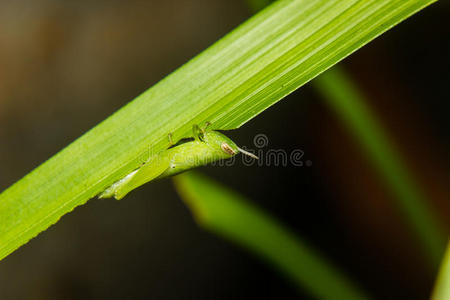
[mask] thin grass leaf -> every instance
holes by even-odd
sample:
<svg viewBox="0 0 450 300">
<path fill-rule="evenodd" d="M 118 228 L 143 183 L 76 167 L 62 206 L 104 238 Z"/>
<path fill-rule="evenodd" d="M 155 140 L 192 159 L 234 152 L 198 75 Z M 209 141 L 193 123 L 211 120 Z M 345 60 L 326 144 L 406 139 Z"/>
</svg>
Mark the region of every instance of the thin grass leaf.
<svg viewBox="0 0 450 300">
<path fill-rule="evenodd" d="M 62 216 L 96 195 L 143 163 L 152 154 L 169 147 L 167 136 L 171 132 L 175 141 L 189 135 L 193 124 L 203 124 L 207 121 L 213 122 L 212 129 L 231 129 L 239 127 L 282 98 L 393 26 L 436 0 L 286 0 L 276 2 L 250 19 L 231 33 L 151 88 L 67 147 L 5 191 L 0 196 L 0 260 L 52 224 Z"/>
<path fill-rule="evenodd" d="M 337 114 L 365 150 L 375 169 L 381 176 L 393 195 L 398 207 L 423 249 L 433 269 L 437 267 L 445 248 L 446 240 L 442 224 L 439 224 L 437 216 L 433 211 L 418 184 L 414 180 L 400 154 L 379 121 L 366 104 L 367 100 L 342 69 L 335 67 L 314 80 L 313 84 L 330 106 Z"/>
<path fill-rule="evenodd" d="M 440 270 L 431 299 L 434 300 L 446 300 L 450 299 L 450 243 L 449 241 L 446 252 L 441 264 Z"/>
<path fill-rule="evenodd" d="M 366 295 L 339 270 L 323 257 L 315 250 L 274 219 L 249 203 L 245 198 L 231 190 L 196 172 L 190 172 L 178 176 L 174 178 L 175 185 L 179 194 L 192 212 L 196 220 L 201 227 L 240 245 L 274 266 L 286 276 L 299 288 L 320 299 L 369 299 Z"/>
<path fill-rule="evenodd" d="M 273 2 L 275 2 L 272 0 L 246 0 L 245 2 L 252 12 L 257 12 L 263 9 L 269 5 Z"/>
</svg>

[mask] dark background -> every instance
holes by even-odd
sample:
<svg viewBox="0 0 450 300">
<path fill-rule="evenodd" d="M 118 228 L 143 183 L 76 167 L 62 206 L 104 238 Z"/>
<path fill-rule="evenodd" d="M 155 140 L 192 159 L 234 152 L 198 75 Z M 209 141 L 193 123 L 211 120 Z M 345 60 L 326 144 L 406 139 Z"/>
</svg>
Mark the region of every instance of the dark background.
<svg viewBox="0 0 450 300">
<path fill-rule="evenodd" d="M 62 1 L 50 0 L 16 1 L 0 1 L 0 191 L 6 188 L 89 129 L 251 16 L 251 12 L 244 1 L 195 0 L 177 1 Z M 299 292 L 268 266 L 239 248 L 198 228 L 174 190 L 170 179 L 141 187 L 121 201 L 94 199 L 65 216 L 55 225 L 0 262 L 0 299 L 231 299 L 259 298 L 263 299 L 298 298 Z M 226 133 L 239 144 L 251 147 L 254 135 L 264 133 L 269 139 L 268 148 L 287 150 L 302 149 L 313 166 L 293 167 L 255 166 L 205 167 L 201 170 L 247 196 L 313 244 L 378 299 L 425 299 L 429 295 L 435 276 L 392 204 L 391 196 L 357 143 L 309 84 L 297 91 L 238 130 Z M 341 63 L 371 100 L 369 104 L 404 155 L 413 174 L 422 185 L 444 224 L 449 228 L 449 128 L 450 45 L 449 2 L 440 1 L 385 34 Z"/>
</svg>

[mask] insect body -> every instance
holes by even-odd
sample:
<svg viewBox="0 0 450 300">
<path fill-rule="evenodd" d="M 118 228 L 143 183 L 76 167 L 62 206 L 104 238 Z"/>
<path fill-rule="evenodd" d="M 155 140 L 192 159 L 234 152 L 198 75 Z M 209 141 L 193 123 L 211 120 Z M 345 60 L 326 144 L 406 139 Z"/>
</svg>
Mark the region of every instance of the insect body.
<svg viewBox="0 0 450 300">
<path fill-rule="evenodd" d="M 193 130 L 194 140 L 176 146 L 151 157 L 143 166 L 127 175 L 122 179 L 116 182 L 102 193 L 98 198 L 107 198 L 114 197 L 119 200 L 131 191 L 140 186 L 152 180 L 172 176 L 190 169 L 218 160 L 232 157 L 240 152 L 257 159 L 258 157 L 240 148 L 232 141 L 224 135 L 218 132 L 202 130 L 195 124 Z"/>
</svg>

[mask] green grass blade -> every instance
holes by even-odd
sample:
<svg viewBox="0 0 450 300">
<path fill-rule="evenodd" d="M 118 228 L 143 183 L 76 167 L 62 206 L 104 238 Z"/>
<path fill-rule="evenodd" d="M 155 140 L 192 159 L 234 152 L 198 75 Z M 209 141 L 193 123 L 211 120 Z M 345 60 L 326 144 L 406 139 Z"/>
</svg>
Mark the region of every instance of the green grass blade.
<svg viewBox="0 0 450 300">
<path fill-rule="evenodd" d="M 380 123 L 365 104 L 367 101 L 345 72 L 335 67 L 318 77 L 313 83 L 317 90 L 324 96 L 329 106 L 335 110 L 345 124 L 364 148 L 374 167 L 381 175 L 385 182 L 392 192 L 400 210 L 403 214 L 410 227 L 417 237 L 433 267 L 437 267 L 445 248 L 445 235 L 423 193 L 411 176 L 395 146 L 391 143 L 387 134 Z"/>
<path fill-rule="evenodd" d="M 269 5 L 273 2 L 275 2 L 272 0 L 246 0 L 245 2 L 252 12 L 257 12 L 263 9 Z"/>
<path fill-rule="evenodd" d="M 434 300 L 446 300 L 450 299 L 450 241 L 449 243 L 446 252 L 441 264 L 440 270 L 431 299 Z"/>
<path fill-rule="evenodd" d="M 150 152 L 155 153 L 169 146 L 167 135 L 171 132 L 175 140 L 187 136 L 193 125 L 211 121 L 213 129 L 232 129 L 240 126 L 294 90 L 382 33 L 435 0 L 300 0 L 294 1 L 287 0 L 274 3 L 154 86 L 30 173 L 0 195 L 0 260 L 58 220 L 62 216 L 101 192 L 111 184 L 142 164 L 148 157 Z"/>
<path fill-rule="evenodd" d="M 252 205 L 240 195 L 206 177 L 194 172 L 189 172 L 173 178 L 179 194 L 189 207 L 200 226 L 212 232 L 220 235 L 242 246 L 271 264 L 284 274 L 301 289 L 320 299 L 368 299 L 366 295 L 329 262 L 321 256 L 306 243 L 297 237 L 268 215 Z"/>
</svg>

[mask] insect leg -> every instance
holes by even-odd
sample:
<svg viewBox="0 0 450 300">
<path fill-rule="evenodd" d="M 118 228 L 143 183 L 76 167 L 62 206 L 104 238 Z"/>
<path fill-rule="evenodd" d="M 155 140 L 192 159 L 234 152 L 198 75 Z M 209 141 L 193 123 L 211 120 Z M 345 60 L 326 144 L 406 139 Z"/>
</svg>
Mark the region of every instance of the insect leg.
<svg viewBox="0 0 450 300">
<path fill-rule="evenodd" d="M 204 141 L 203 140 L 204 131 L 202 129 L 201 130 L 197 124 L 194 124 L 193 127 L 193 135 L 196 140 Z"/>
<path fill-rule="evenodd" d="M 207 121 L 205 124 L 204 128 L 202 130 L 203 133 L 205 133 L 207 129 L 211 124 L 211 122 Z"/>
<path fill-rule="evenodd" d="M 172 133 L 170 133 L 168 134 L 168 138 L 170 146 L 170 147 L 174 145 L 173 138 L 173 137 Z"/>
</svg>

